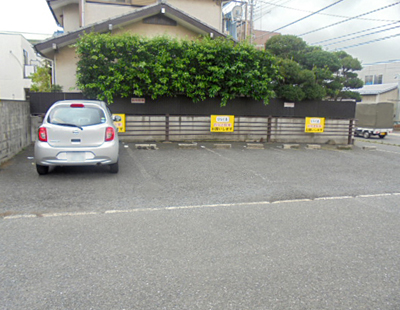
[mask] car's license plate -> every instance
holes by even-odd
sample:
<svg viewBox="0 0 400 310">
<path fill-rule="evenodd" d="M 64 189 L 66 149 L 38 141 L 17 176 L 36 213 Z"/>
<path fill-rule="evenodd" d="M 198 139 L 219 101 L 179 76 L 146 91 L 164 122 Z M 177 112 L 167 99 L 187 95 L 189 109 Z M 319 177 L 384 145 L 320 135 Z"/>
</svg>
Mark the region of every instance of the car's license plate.
<svg viewBox="0 0 400 310">
<path fill-rule="evenodd" d="M 388 134 L 386 132 L 383 132 L 379 134 L 382 135 L 382 136 Z"/>
<path fill-rule="evenodd" d="M 85 152 L 67 152 L 67 160 L 73 162 L 80 162 L 85 160 Z"/>
</svg>

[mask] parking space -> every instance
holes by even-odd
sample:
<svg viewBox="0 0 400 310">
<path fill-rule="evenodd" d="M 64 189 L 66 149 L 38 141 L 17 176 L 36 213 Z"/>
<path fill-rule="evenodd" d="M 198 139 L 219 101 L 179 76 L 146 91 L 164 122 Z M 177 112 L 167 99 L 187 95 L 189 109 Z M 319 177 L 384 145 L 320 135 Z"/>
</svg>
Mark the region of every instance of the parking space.
<svg viewBox="0 0 400 310">
<path fill-rule="evenodd" d="M 249 149 L 245 143 L 233 143 L 230 149 L 217 149 L 213 143 L 197 143 L 195 149 L 180 149 L 178 143 L 157 143 L 156 149 L 138 149 L 134 143 L 121 144 L 120 159 L 121 168 L 119 173 L 115 175 L 109 173 L 107 167 L 57 167 L 48 175 L 39 177 L 33 164 L 33 148 L 29 147 L 0 168 L 0 214 L 32 214 L 39 215 L 51 212 L 70 212 L 119 210 L 156 207 L 224 203 L 270 201 L 335 196 L 398 192 L 398 171 L 400 171 L 399 148 L 390 146 L 391 150 L 375 151 L 368 151 L 356 146 L 351 150 L 339 150 L 334 147 L 324 147 L 320 149 L 310 149 L 303 145 L 298 148 L 284 149 L 281 144 L 264 144 L 264 149 Z"/>
</svg>

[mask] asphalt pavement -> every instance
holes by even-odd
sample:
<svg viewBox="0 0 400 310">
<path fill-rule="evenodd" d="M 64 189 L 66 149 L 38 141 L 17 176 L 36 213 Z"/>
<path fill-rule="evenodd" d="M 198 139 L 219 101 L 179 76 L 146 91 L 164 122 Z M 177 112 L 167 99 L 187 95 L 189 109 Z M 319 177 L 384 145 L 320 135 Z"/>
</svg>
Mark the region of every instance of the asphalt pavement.
<svg viewBox="0 0 400 310">
<path fill-rule="evenodd" d="M 0 214 L 42 214 L 58 212 L 70 212 L 120 210 L 140 208 L 223 203 L 270 201 L 335 196 L 355 196 L 361 194 L 389 193 L 399 191 L 398 179 L 400 148 L 393 146 L 380 146 L 378 150 L 365 150 L 357 146 L 352 150 L 338 150 L 334 147 L 317 150 L 306 149 L 302 144 L 300 149 L 283 149 L 281 144 L 265 144 L 264 150 L 249 150 L 244 143 L 233 144 L 231 149 L 216 150 L 212 144 L 198 144 L 197 149 L 179 149 L 177 143 L 166 144 L 158 143 L 158 150 L 137 150 L 134 143 L 121 145 L 120 160 L 120 172 L 116 175 L 108 173 L 107 167 L 58 167 L 47 176 L 38 176 L 33 163 L 33 147 L 28 148 L 2 167 L 0 171 Z"/>
<path fill-rule="evenodd" d="M 199 143 L 196 150 L 180 150 L 176 143 L 158 145 L 159 150 L 137 150 L 134 144 L 121 145 L 120 174 L 110 174 L 105 167 L 57 168 L 48 175 L 38 176 L 32 163 L 33 149 L 29 147 L 0 168 L 0 257 L 0 308 L 5 309 L 400 309 L 400 303 L 400 189 L 399 185 L 400 147 L 392 145 L 377 145 L 377 149 L 363 149 L 364 142 L 357 141 L 353 150 L 339 150 L 329 146 L 318 149 L 284 149 L 278 144 L 265 144 L 265 150 L 249 150 L 244 143 L 233 144 L 231 149 L 215 149 L 211 143 Z"/>
</svg>

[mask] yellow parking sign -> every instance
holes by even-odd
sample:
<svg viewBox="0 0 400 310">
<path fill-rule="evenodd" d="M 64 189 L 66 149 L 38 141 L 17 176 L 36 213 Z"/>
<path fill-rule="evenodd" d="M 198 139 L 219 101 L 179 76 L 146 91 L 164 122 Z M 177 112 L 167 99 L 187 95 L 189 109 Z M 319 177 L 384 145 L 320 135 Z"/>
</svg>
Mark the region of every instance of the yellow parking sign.
<svg viewBox="0 0 400 310">
<path fill-rule="evenodd" d="M 126 128 L 125 130 L 125 114 L 113 114 L 113 117 L 117 116 L 118 117 L 119 115 L 120 120 L 116 121 L 114 121 L 114 124 L 117 128 L 119 133 L 120 132 L 125 132 Z"/>
<path fill-rule="evenodd" d="M 211 115 L 211 127 L 210 131 L 213 132 L 233 132 L 234 130 L 234 116 L 232 115 Z"/>
<path fill-rule="evenodd" d="M 305 132 L 312 133 L 317 132 L 321 133 L 324 132 L 325 122 L 325 118 L 313 117 L 306 117 L 305 126 Z"/>
</svg>

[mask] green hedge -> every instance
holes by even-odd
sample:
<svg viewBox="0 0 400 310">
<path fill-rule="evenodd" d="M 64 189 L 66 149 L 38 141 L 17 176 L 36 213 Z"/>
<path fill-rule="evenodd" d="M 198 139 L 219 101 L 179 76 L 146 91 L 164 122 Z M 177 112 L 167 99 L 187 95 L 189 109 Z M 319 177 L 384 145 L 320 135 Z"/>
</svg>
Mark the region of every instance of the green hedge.
<svg viewBox="0 0 400 310">
<path fill-rule="evenodd" d="M 76 42 L 77 53 L 79 57 L 77 73 L 77 84 L 87 97 L 107 100 L 110 104 L 115 97 L 149 96 L 154 99 L 164 96 L 171 96 L 184 95 L 197 102 L 218 96 L 222 98 L 221 105 L 225 106 L 228 100 L 241 96 L 251 97 L 257 100 L 263 100 L 267 103 L 273 94 L 273 81 L 279 79 L 275 58 L 267 52 L 258 50 L 253 46 L 247 43 L 236 43 L 229 39 L 215 39 L 205 38 L 192 40 L 179 40 L 165 36 L 150 38 L 127 34 L 117 35 L 91 33 L 83 36 Z"/>
</svg>

